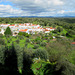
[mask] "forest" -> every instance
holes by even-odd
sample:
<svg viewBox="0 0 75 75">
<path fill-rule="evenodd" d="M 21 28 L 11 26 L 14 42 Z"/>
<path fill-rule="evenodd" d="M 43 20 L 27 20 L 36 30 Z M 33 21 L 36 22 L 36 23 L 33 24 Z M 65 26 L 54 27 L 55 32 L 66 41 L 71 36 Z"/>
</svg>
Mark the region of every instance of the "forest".
<svg viewBox="0 0 75 75">
<path fill-rule="evenodd" d="M 20 33 L 16 36 L 11 36 L 11 32 L 10 34 L 8 33 L 12 31 L 5 32 L 5 35 L 0 34 L 0 75 L 12 75 L 10 74 L 17 75 L 75 75 L 75 44 L 72 44 L 72 42 L 75 42 L 75 18 L 24 18 L 18 17 L 20 18 L 0 18 L 0 24 L 13 24 L 28 23 L 39 24 L 45 28 L 46 27 L 51 27 L 56 28 L 56 30 L 49 32 L 51 33 L 45 34 L 44 33 L 34 34 Z M 53 38 L 54 35 L 57 38 Z"/>
</svg>

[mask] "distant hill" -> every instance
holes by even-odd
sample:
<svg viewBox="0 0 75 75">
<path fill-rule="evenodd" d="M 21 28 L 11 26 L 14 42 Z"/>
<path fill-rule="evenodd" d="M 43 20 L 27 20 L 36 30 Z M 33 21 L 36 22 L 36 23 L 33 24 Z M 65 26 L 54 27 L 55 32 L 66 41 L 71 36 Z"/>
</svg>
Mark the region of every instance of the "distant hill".
<svg viewBox="0 0 75 75">
<path fill-rule="evenodd" d="M 75 16 L 12 16 L 8 17 L 5 18 L 16 18 L 20 17 L 27 18 L 75 18 Z M 1 16 L 1 18 L 2 18 L 2 17 Z"/>
</svg>

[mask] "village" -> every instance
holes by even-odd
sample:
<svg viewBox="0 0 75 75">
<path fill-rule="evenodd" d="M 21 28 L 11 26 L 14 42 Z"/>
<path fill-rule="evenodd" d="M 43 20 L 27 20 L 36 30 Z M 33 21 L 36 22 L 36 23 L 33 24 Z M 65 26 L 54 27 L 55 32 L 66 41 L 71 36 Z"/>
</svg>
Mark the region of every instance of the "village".
<svg viewBox="0 0 75 75">
<path fill-rule="evenodd" d="M 46 33 L 50 33 L 50 31 L 54 31 L 55 29 L 56 28 L 49 27 L 43 28 L 41 25 L 37 24 L 27 23 L 23 23 L 25 24 L 12 24 L 14 25 L 6 24 L 0 24 L 0 33 L 4 35 L 4 33 L 7 27 L 10 27 L 11 30 L 13 35 L 14 36 L 18 35 L 19 32 L 24 32 L 30 34 L 41 33 L 39 32 Z"/>
</svg>

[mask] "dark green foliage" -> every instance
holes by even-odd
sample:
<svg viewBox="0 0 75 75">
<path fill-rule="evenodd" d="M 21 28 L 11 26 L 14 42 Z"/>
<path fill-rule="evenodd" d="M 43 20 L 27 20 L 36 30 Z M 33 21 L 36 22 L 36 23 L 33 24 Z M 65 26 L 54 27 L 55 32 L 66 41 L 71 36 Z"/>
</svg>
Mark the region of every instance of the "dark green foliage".
<svg viewBox="0 0 75 75">
<path fill-rule="evenodd" d="M 4 46 L 0 46 L 0 63 L 3 64 L 4 64 L 4 57 L 5 47 Z"/>
<path fill-rule="evenodd" d="M 59 60 L 58 62 L 57 60 L 56 67 L 56 71 L 57 75 L 75 75 L 75 65 L 72 64 L 66 60 Z"/>
<path fill-rule="evenodd" d="M 0 34 L 0 38 L 4 37 L 3 36 L 3 34 Z"/>
<path fill-rule="evenodd" d="M 31 36 L 27 33 L 23 32 L 19 32 L 18 35 L 27 37 Z"/>
<path fill-rule="evenodd" d="M 40 45 L 42 46 L 46 46 L 46 43 L 45 42 L 41 42 Z"/>
<path fill-rule="evenodd" d="M 0 54 L 0 75 L 11 75 L 11 73 L 14 75 L 16 74 L 16 75 L 21 75 L 21 74 L 19 74 L 19 72 L 18 69 L 22 69 L 22 75 L 30 75 L 31 74 L 31 75 L 34 75 L 32 70 L 31 70 L 32 58 L 31 58 L 31 55 L 27 53 L 26 51 L 25 52 L 23 52 L 23 49 L 20 48 L 19 46 L 16 46 L 14 47 L 14 44 L 12 44 L 13 45 L 8 48 L 8 47 L 3 48 L 3 50 L 2 49 L 0 49 L 0 53 L 2 53 L 2 54 Z M 4 55 L 1 55 L 4 54 Z M 16 49 L 15 49 L 16 48 Z M 20 49 L 21 49 L 21 50 Z"/>
<path fill-rule="evenodd" d="M 27 38 L 26 41 L 28 43 L 31 41 Z"/>
<path fill-rule="evenodd" d="M 28 37 L 27 38 L 25 44 L 24 42 L 25 46 L 24 44 L 25 47 L 21 48 L 18 43 L 18 45 L 15 44 L 17 43 L 14 43 L 15 47 L 15 49 L 13 45 L 11 46 L 6 47 L 2 46 L 5 45 L 5 41 L 4 41 L 5 37 L 1 35 L 0 36 L 1 37 L 0 42 L 0 75 L 7 75 L 11 74 L 15 75 L 19 75 L 18 69 L 19 71 L 19 69 L 23 71 L 22 72 L 21 74 L 26 75 L 33 75 L 33 73 L 31 69 L 31 65 L 33 64 L 34 65 L 32 61 L 33 58 L 38 58 L 40 57 L 42 62 L 42 60 L 44 60 L 48 61 L 46 60 L 48 59 L 50 63 L 44 66 L 43 64 L 42 68 L 44 67 L 43 71 L 41 71 L 45 73 L 42 75 L 75 75 L 75 45 L 74 47 L 71 43 L 75 41 L 75 18 L 66 18 L 68 19 L 64 18 L 0 18 L 0 23 L 23 23 L 27 22 L 34 23 L 32 22 L 37 23 L 43 26 L 56 27 L 56 30 L 49 33 L 51 34 L 47 35 L 49 34 L 42 34 L 40 33 L 36 35 L 36 34 L 31 35 L 31 37 L 29 37 L 30 35 L 26 33 L 20 32 L 18 36 L 16 36 L 14 40 L 16 39 L 20 39 L 15 41 L 13 41 L 13 36 L 11 40 L 10 38 L 11 38 L 9 34 L 7 36 L 6 34 L 6 39 L 10 41 L 7 41 L 10 43 L 11 41 L 19 43 L 19 41 L 24 40 L 25 42 L 24 38 Z M 27 44 L 29 47 L 29 43 L 33 48 L 34 49 L 30 48 L 28 50 Z M 66 35 L 68 38 L 72 38 L 73 40 L 66 39 Z M 54 41 L 53 36 L 56 36 L 55 40 L 57 41 Z M 43 47 L 40 47 L 41 49 L 40 49 L 39 48 L 40 44 Z M 65 36 L 61 38 L 60 35 Z M 45 50 L 41 50 L 42 49 L 44 48 L 45 48 Z M 32 46 L 33 44 L 34 46 L 34 47 Z M 35 71 L 35 69 L 32 70 Z M 3 37 L 4 39 L 2 39 Z M 8 43 L 7 45 L 9 45 Z M 39 74 L 41 75 L 41 73 Z M 39 62 L 38 63 L 39 65 Z"/>
<path fill-rule="evenodd" d="M 17 58 L 18 62 L 17 62 L 19 70 L 20 69 L 24 68 L 23 67 L 23 62 L 22 64 L 23 60 L 23 48 L 22 48 L 18 45 L 16 45 L 15 48 L 17 54 Z"/>
<path fill-rule="evenodd" d="M 59 62 L 58 60 L 56 64 L 47 64 L 44 68 L 44 75 L 75 75 L 75 65 L 74 65 L 70 63 L 66 60 L 59 60 Z"/>
<path fill-rule="evenodd" d="M 25 75 L 34 75 L 32 70 L 31 69 L 32 60 L 29 54 L 25 52 L 23 52 L 23 65 L 22 74 Z"/>
<path fill-rule="evenodd" d="M 19 36 L 17 37 L 21 40 L 25 38 L 23 36 Z"/>
<path fill-rule="evenodd" d="M 57 31 L 59 32 L 63 31 L 63 28 L 57 27 Z"/>
<path fill-rule="evenodd" d="M 63 33 L 60 35 L 64 36 L 67 34 Z"/>
<path fill-rule="evenodd" d="M 0 39 L 0 45 L 5 45 L 5 40 L 1 38 Z"/>
<path fill-rule="evenodd" d="M 7 40 L 7 43 L 10 43 L 10 40 Z"/>
<path fill-rule="evenodd" d="M 35 44 L 33 48 L 33 49 L 37 49 L 39 46 L 40 45 Z"/>
<path fill-rule="evenodd" d="M 42 42 L 39 40 L 38 39 L 36 43 L 39 44 Z"/>
<path fill-rule="evenodd" d="M 18 44 L 19 44 L 19 40 L 18 38 L 15 42 Z"/>
<path fill-rule="evenodd" d="M 34 53 L 34 56 L 38 58 L 40 57 L 42 59 L 47 60 L 48 58 L 48 54 L 46 50 L 37 49 Z"/>
<path fill-rule="evenodd" d="M 11 35 L 12 35 L 12 32 L 10 28 L 8 27 L 7 27 L 4 33 L 6 35 L 4 36 Z"/>
<path fill-rule="evenodd" d="M 55 64 L 49 64 L 45 65 L 44 69 L 42 70 L 44 70 L 43 75 L 58 75 L 56 74 L 55 73 Z"/>
<path fill-rule="evenodd" d="M 59 40 L 59 41 L 51 43 L 49 45 L 47 48 L 47 50 L 49 54 L 49 60 L 51 63 L 55 62 L 60 59 L 62 58 L 70 52 L 69 47 L 70 49 L 70 45 L 68 48 L 66 45 L 68 42 L 65 43 L 65 40 Z"/>
<path fill-rule="evenodd" d="M 8 48 L 7 46 L 4 54 L 5 61 L 4 59 L 4 61 L 5 71 L 6 75 L 8 75 L 12 73 L 14 75 L 14 74 L 18 75 L 19 74 L 17 64 L 17 56 L 13 43 L 12 46 Z"/>
<path fill-rule="evenodd" d="M 71 36 L 67 31 L 66 35 L 67 37 L 71 37 Z"/>
<path fill-rule="evenodd" d="M 41 41 L 40 37 L 37 37 L 35 40 L 36 43 L 38 40 Z"/>
</svg>

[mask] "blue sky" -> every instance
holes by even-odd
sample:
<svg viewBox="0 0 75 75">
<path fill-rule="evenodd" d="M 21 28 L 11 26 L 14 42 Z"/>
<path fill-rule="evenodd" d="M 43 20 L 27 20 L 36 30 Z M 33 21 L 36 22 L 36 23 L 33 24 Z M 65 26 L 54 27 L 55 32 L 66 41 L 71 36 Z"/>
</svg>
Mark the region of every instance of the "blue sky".
<svg viewBox="0 0 75 75">
<path fill-rule="evenodd" d="M 62 16 L 67 16 L 65 15 L 70 16 L 75 16 L 75 0 L 0 0 L 0 17 L 4 17 L 17 16 L 53 16 L 57 17 Z"/>
</svg>

